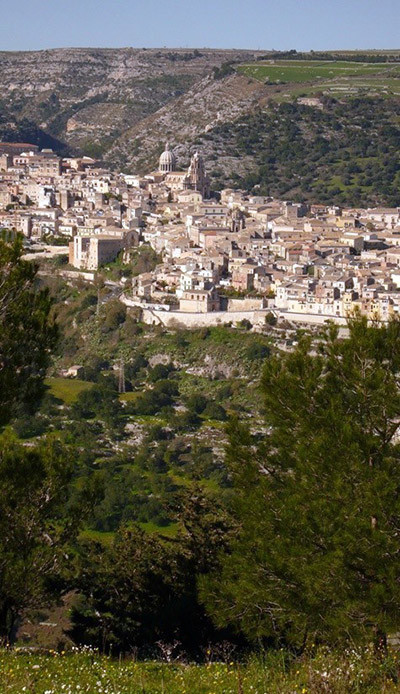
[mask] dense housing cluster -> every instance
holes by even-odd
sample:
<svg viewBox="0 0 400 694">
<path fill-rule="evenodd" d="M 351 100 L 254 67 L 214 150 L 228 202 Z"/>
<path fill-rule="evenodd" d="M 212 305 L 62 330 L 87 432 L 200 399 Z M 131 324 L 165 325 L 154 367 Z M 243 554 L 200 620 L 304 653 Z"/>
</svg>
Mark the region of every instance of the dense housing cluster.
<svg viewBox="0 0 400 694">
<path fill-rule="evenodd" d="M 169 325 L 174 321 L 190 327 L 248 320 L 253 326 L 262 325 L 267 317 L 286 318 L 296 322 L 321 323 L 330 318 L 342 322 L 357 309 L 368 316 L 386 320 L 400 310 L 400 208 L 343 208 L 331 205 L 296 203 L 264 196 L 250 195 L 241 190 L 224 189 L 214 197 L 210 192 L 210 183 L 202 156 L 195 151 L 187 170 L 177 171 L 175 155 L 168 145 L 160 158 L 158 169 L 143 176 L 111 172 L 89 157 L 60 159 L 52 150 L 41 150 L 27 143 L 1 143 L 0 148 L 0 225 L 4 228 L 21 232 L 35 251 L 34 243 L 53 244 L 52 253 L 65 253 L 69 244 L 69 264 L 90 280 L 99 267 L 118 258 L 128 267 L 138 246 L 148 244 L 158 254 L 160 261 L 154 269 L 122 282 L 122 299 L 127 305 L 141 307 L 144 322 Z"/>
</svg>

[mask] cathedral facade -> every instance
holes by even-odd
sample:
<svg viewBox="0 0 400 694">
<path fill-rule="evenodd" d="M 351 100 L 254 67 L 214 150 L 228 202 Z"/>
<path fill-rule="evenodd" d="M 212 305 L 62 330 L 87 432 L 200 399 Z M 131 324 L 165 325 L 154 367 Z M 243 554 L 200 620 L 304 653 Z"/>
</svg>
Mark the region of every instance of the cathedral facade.
<svg viewBox="0 0 400 694">
<path fill-rule="evenodd" d="M 176 171 L 176 159 L 167 142 L 165 150 L 161 155 L 159 161 L 159 173 L 164 174 L 164 182 L 171 192 L 180 192 L 186 190 L 193 190 L 199 192 L 203 198 L 208 198 L 210 194 L 210 184 L 208 176 L 206 172 L 203 159 L 197 151 L 191 158 L 190 165 L 186 172 Z"/>
</svg>

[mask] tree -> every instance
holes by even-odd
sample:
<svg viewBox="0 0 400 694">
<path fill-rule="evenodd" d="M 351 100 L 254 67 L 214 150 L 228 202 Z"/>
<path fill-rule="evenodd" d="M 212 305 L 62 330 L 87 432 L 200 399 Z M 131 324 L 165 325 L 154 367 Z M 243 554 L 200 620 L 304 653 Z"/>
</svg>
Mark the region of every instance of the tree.
<svg viewBox="0 0 400 694">
<path fill-rule="evenodd" d="M 217 551 L 226 546 L 231 528 L 225 512 L 207 498 L 198 489 L 186 493 L 181 504 L 181 529 L 176 539 L 172 540 L 145 533 L 138 527 L 119 530 L 112 545 L 104 547 L 92 542 L 82 546 L 80 560 L 81 568 L 76 585 L 81 595 L 80 603 L 73 611 L 73 636 L 78 642 L 96 645 L 103 650 L 116 652 L 138 649 L 141 656 L 154 653 L 157 642 L 173 643 L 176 639 L 186 653 L 198 656 L 210 641 L 219 641 L 233 634 L 216 630 L 199 602 L 197 592 L 197 576 L 217 566 Z"/>
<path fill-rule="evenodd" d="M 168 379 L 169 375 L 174 369 L 172 362 L 167 364 L 157 363 L 149 372 L 148 379 L 151 383 L 155 383 L 158 379 Z"/>
<path fill-rule="evenodd" d="M 189 395 L 186 399 L 186 405 L 189 411 L 196 414 L 201 414 L 205 409 L 208 403 L 208 398 L 201 393 L 195 392 Z"/>
<path fill-rule="evenodd" d="M 229 454 L 235 485 L 236 511 L 241 530 L 224 560 L 222 572 L 202 585 L 203 599 L 219 625 L 233 624 L 255 642 L 271 639 L 301 648 L 309 639 L 332 642 L 342 639 L 364 639 L 398 630 L 400 626 L 400 564 L 398 530 L 400 526 L 400 449 L 396 439 L 400 418 L 400 321 L 393 321 L 384 326 L 368 325 L 365 318 L 356 318 L 349 323 L 349 339 L 339 340 L 337 327 L 328 327 L 316 353 L 312 352 L 312 336 L 303 335 L 293 353 L 272 356 L 266 363 L 262 382 L 266 423 L 271 433 L 258 441 L 243 425 L 231 425 Z"/>
<path fill-rule="evenodd" d="M 0 437 L 0 637 L 7 642 L 13 642 L 19 621 L 27 609 L 40 607 L 54 593 L 62 574 L 68 549 L 76 536 L 88 502 L 91 506 L 96 491 L 95 479 L 84 482 L 71 498 L 73 465 L 66 449 L 53 435 L 35 446 L 21 446 L 7 429 Z M 37 266 L 22 260 L 22 241 L 18 238 L 10 244 L 0 239 L 0 426 L 19 413 L 19 423 L 24 422 L 20 415 L 25 411 L 34 412 L 44 391 L 44 378 L 57 335 L 56 327 L 50 316 L 51 303 L 47 291 L 38 289 L 36 285 Z"/>
<path fill-rule="evenodd" d="M 207 404 L 203 412 L 203 413 L 207 418 L 221 421 L 225 421 L 227 418 L 227 416 L 225 408 L 214 400 L 210 400 Z"/>
<path fill-rule="evenodd" d="M 75 403 L 73 404 L 72 411 L 77 418 L 90 419 L 96 417 L 104 421 L 110 429 L 117 427 L 121 422 L 122 407 L 118 397 L 117 391 L 112 389 L 107 383 L 103 384 L 97 384 L 86 390 L 80 392 Z"/>
<path fill-rule="evenodd" d="M 277 318 L 271 311 L 267 313 L 265 317 L 265 321 L 266 325 L 275 326 L 277 323 Z"/>
<path fill-rule="evenodd" d="M 25 610 L 41 606 L 52 593 L 52 584 L 61 571 L 69 544 L 76 535 L 81 514 L 77 509 L 67 509 L 66 504 L 72 473 L 72 463 L 66 456 L 65 448 L 55 439 L 50 439 L 39 446 L 28 448 L 19 444 L 7 430 L 0 440 L 0 636 L 8 642 L 13 641 L 18 623 Z"/>
<path fill-rule="evenodd" d="M 117 299 L 111 299 L 106 306 L 106 313 L 103 324 L 103 328 L 105 332 L 109 332 L 117 329 L 125 320 L 127 312 L 125 305 Z"/>
<path fill-rule="evenodd" d="M 47 289 L 38 290 L 36 286 L 37 266 L 22 259 L 22 241 L 19 237 L 10 243 L 0 239 L 0 426 L 6 423 L 21 410 L 31 412 L 35 410 L 45 390 L 44 379 L 50 359 L 50 353 L 56 342 L 57 330 L 54 320 L 50 317 L 51 301 Z"/>
</svg>

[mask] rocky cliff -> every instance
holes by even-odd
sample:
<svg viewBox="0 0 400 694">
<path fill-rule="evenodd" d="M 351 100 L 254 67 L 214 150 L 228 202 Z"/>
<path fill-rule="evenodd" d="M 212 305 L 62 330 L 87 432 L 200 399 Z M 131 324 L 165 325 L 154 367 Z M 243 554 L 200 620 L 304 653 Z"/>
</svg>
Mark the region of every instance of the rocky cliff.
<svg viewBox="0 0 400 694">
<path fill-rule="evenodd" d="M 240 104 L 260 89 L 260 85 L 245 90 L 244 85 L 249 81 L 241 77 L 235 85 L 235 75 L 226 81 L 210 77 L 225 64 L 252 59 L 255 52 L 234 50 L 140 49 L 125 48 L 121 49 L 59 49 L 29 52 L 0 52 L 0 136 L 9 140 L 26 138 L 30 128 L 32 138 L 42 144 L 46 137 L 54 138 L 53 143 L 60 150 L 63 145 L 73 151 L 82 151 L 97 156 L 103 156 L 116 164 L 136 170 L 137 161 L 156 151 L 159 141 L 165 139 L 165 128 L 175 139 L 175 131 L 180 134 L 179 141 L 196 134 L 230 109 L 234 114 L 240 110 Z M 149 138 L 149 146 L 143 147 L 141 143 L 145 133 Z"/>
</svg>

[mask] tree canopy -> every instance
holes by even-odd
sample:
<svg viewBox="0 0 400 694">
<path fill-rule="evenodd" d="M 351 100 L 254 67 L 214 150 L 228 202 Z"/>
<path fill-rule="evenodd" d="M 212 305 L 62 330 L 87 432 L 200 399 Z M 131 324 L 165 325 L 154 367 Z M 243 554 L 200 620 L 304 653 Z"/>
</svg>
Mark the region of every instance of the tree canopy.
<svg viewBox="0 0 400 694">
<path fill-rule="evenodd" d="M 9 244 L 0 238 L 0 426 L 6 423 L 22 409 L 33 412 L 44 392 L 44 377 L 49 363 L 51 349 L 54 347 L 57 335 L 57 328 L 50 316 L 51 301 L 47 290 L 36 288 L 37 266 L 31 262 L 25 261 L 22 257 L 22 240 L 17 238 Z"/>
<path fill-rule="evenodd" d="M 393 321 L 384 326 L 368 325 L 366 319 L 358 318 L 349 323 L 349 339 L 339 339 L 337 327 L 329 326 L 317 348 L 306 334 L 292 353 L 273 356 L 266 362 L 262 384 L 268 435 L 256 438 L 243 425 L 231 425 L 229 456 L 235 482 L 236 511 L 240 531 L 224 560 L 222 573 L 202 582 L 203 599 L 219 625 L 233 624 L 253 641 L 287 643 L 300 648 L 310 639 L 331 642 L 343 639 L 369 638 L 399 629 L 400 585 L 399 529 L 400 525 L 400 450 L 397 438 L 400 416 L 399 376 L 400 372 L 400 321 Z"/>
</svg>

